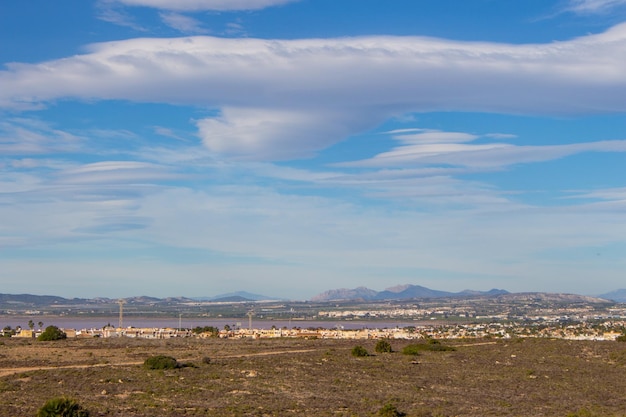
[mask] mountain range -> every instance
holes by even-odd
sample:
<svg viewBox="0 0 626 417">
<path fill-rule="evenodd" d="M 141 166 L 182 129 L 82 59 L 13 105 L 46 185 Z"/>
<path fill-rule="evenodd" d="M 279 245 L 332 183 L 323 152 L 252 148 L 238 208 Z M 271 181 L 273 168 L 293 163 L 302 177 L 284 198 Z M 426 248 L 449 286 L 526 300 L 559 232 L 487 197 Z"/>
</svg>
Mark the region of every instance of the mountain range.
<svg viewBox="0 0 626 417">
<path fill-rule="evenodd" d="M 422 286 L 406 284 L 388 288 L 380 292 L 363 287 L 359 287 L 354 289 L 338 289 L 326 291 L 313 297 L 311 300 L 316 302 L 346 300 L 399 300 L 417 298 L 433 298 L 456 297 L 481 296 L 495 296 L 509 294 L 508 291 L 500 289 L 492 289 L 488 291 L 482 291 L 466 290 L 459 292 L 452 292 L 433 290 Z"/>
<path fill-rule="evenodd" d="M 362 286 L 352 289 L 340 289 L 328 290 L 313 297 L 309 300 L 315 302 L 340 301 L 369 301 L 400 300 L 426 298 L 462 298 L 479 296 L 484 297 L 504 297 L 518 295 L 523 296 L 523 294 L 511 293 L 502 289 L 493 289 L 485 291 L 464 290 L 460 292 L 452 292 L 436 290 L 417 285 L 406 284 L 388 288 L 382 291 L 376 291 Z M 227 303 L 269 301 L 287 301 L 279 298 L 240 291 L 209 297 L 172 297 L 160 298 L 144 296 L 126 297 L 124 301 L 130 304 L 176 304 L 203 301 Z M 25 294 L 0 294 L 0 305 L 7 307 L 13 305 L 28 305 L 32 306 L 45 305 L 66 305 L 103 304 L 116 303 L 118 299 L 102 298 L 75 298 L 69 299 L 58 296 Z M 554 294 L 565 300 L 572 298 L 595 300 L 603 299 L 626 304 L 626 289 L 619 289 L 593 297 L 589 297 L 572 294 Z M 541 295 L 547 296 L 551 293 L 525 293 L 535 298 Z"/>
<path fill-rule="evenodd" d="M 257 301 L 278 301 L 281 299 L 253 293 L 242 291 L 238 291 L 236 292 L 226 293 L 211 297 L 202 297 L 194 298 L 194 300 L 201 301 L 224 302 L 234 302 Z"/>
<path fill-rule="evenodd" d="M 626 303 L 626 289 L 619 289 L 598 296 L 602 298 L 613 301 L 622 303 Z"/>
</svg>

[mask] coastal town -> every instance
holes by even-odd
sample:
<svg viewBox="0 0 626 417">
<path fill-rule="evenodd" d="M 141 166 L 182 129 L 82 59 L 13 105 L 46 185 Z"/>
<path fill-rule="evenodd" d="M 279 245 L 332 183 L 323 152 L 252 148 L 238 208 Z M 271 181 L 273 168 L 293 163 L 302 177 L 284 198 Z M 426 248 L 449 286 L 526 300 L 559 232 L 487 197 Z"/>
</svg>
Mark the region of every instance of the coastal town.
<svg viewBox="0 0 626 417">
<path fill-rule="evenodd" d="M 373 302 L 369 301 L 337 301 L 320 303 L 275 301 L 255 302 L 248 301 L 206 302 L 183 299 L 162 300 L 142 298 L 123 300 L 99 300 L 74 303 L 34 299 L 7 302 L 0 306 L 0 326 L 4 337 L 37 338 L 44 330 L 44 323 L 58 326 L 68 338 L 115 338 L 120 337 L 154 339 L 219 337 L 224 339 L 241 338 L 259 339 L 268 338 L 369 339 L 417 339 L 424 338 L 447 339 L 480 338 L 553 338 L 573 340 L 616 340 L 626 334 L 626 304 L 595 298 L 564 294 L 529 293 L 525 294 L 508 294 L 492 297 L 447 298 Z M 21 324 L 11 326 L 1 322 L 2 318 Z M 92 317 L 86 326 L 79 319 Z M 92 324 L 99 321 L 107 324 L 100 326 Z M 148 316 L 159 320 L 144 321 Z"/>
<path fill-rule="evenodd" d="M 249 338 L 253 339 L 274 338 L 345 339 L 455 339 L 478 338 L 552 338 L 574 340 L 615 340 L 621 337 L 626 337 L 626 318 L 622 316 L 610 318 L 597 318 L 587 321 L 578 321 L 567 318 L 538 319 L 521 322 L 511 321 L 493 321 L 477 323 L 439 323 L 377 328 L 375 322 L 360 329 L 344 329 L 340 322 L 333 328 L 311 327 L 304 328 L 296 326 L 290 328 L 273 326 L 269 328 L 241 327 L 232 328 L 228 325 L 221 329 L 211 326 L 191 328 L 146 328 L 106 326 L 102 328 L 76 329 L 61 328 L 68 338 L 121 337 L 153 339 L 187 338 L 191 337 L 198 338 L 216 337 L 223 338 Z M 20 338 L 35 338 L 42 334 L 42 329 L 9 329 L 5 328 L 2 335 Z"/>
<path fill-rule="evenodd" d="M 340 329 L 307 328 L 303 329 L 298 327 L 290 328 L 253 329 L 244 328 L 202 332 L 197 333 L 192 329 L 164 328 L 136 328 L 132 327 L 122 328 L 109 327 L 96 329 L 60 329 L 69 337 L 83 338 L 104 337 L 124 337 L 154 339 L 163 339 L 189 337 L 251 338 L 255 339 L 270 338 L 311 338 L 334 339 L 422 339 L 426 338 L 445 339 L 535 337 L 575 340 L 614 340 L 625 335 L 626 320 L 609 320 L 596 323 L 577 323 L 573 324 L 553 323 L 545 323 L 532 325 L 517 323 L 502 323 L 439 325 L 429 325 L 386 328 Z M 25 338 L 37 338 L 42 331 L 27 329 L 19 329 L 10 337 Z M 3 335 L 10 336 L 5 329 Z"/>
</svg>

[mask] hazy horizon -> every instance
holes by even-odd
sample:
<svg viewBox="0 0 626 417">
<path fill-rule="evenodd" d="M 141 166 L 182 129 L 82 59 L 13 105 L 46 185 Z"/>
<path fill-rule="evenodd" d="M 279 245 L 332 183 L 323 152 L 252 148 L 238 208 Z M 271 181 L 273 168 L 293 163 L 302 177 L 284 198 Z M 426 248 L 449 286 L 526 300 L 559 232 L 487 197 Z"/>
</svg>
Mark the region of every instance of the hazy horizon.
<svg viewBox="0 0 626 417">
<path fill-rule="evenodd" d="M 208 296 L 242 290 L 289 299 L 306 299 L 329 289 L 364 286 L 378 290 L 407 282 L 449 292 L 502 288 L 512 292 L 542 291 L 594 295 L 624 288 L 626 232 L 626 0 L 473 1 L 267 0 L 182 0 L 169 3 L 158 0 L 92 0 L 79 2 L 35 0 L 0 4 L 0 279 L 4 293 L 64 294 L 69 297 Z"/>
</svg>

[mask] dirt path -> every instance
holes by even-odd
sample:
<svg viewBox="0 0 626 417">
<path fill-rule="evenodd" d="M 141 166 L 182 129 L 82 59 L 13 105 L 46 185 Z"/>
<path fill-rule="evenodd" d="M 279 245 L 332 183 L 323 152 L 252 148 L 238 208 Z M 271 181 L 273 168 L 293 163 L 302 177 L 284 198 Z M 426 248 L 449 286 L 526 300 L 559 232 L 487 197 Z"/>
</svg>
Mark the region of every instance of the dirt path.
<svg viewBox="0 0 626 417">
<path fill-rule="evenodd" d="M 131 362 L 107 363 L 71 365 L 51 366 L 26 367 L 6 368 L 0 369 L 0 378 L 3 377 L 25 372 L 67 369 L 84 369 L 96 367 L 111 367 L 134 366 L 143 364 L 143 361 L 133 361 Z M 217 356 L 213 359 L 222 359 L 237 358 L 257 356 L 266 356 L 287 354 L 312 352 L 321 349 L 302 349 L 298 350 L 292 350 L 272 351 L 253 353 L 222 356 Z M 199 360 L 200 358 L 195 358 Z"/>
</svg>

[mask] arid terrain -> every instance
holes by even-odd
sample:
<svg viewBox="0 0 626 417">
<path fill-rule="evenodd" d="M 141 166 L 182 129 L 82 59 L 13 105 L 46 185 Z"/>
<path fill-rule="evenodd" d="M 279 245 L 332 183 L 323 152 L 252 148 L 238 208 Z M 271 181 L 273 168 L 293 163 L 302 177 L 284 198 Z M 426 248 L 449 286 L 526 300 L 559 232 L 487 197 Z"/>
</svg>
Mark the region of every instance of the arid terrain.
<svg viewBox="0 0 626 417">
<path fill-rule="evenodd" d="M 46 399 L 66 395 L 76 400 L 94 416 L 375 416 L 388 403 L 405 416 L 626 416 L 626 342 L 588 342 L 541 339 L 483 340 L 445 341 L 457 350 L 440 352 L 426 351 L 417 356 L 403 355 L 401 351 L 408 341 L 390 340 L 394 353 L 375 354 L 375 341 L 281 339 L 269 340 L 175 339 L 171 340 L 103 339 L 72 339 L 50 342 L 9 339 L 0 341 L 0 416 L 34 416 Z M 142 365 L 145 358 L 160 354 L 172 356 L 186 366 L 171 370 L 147 370 Z M 351 349 L 358 344 L 366 348 L 373 355 L 359 358 L 351 356 Z"/>
</svg>

